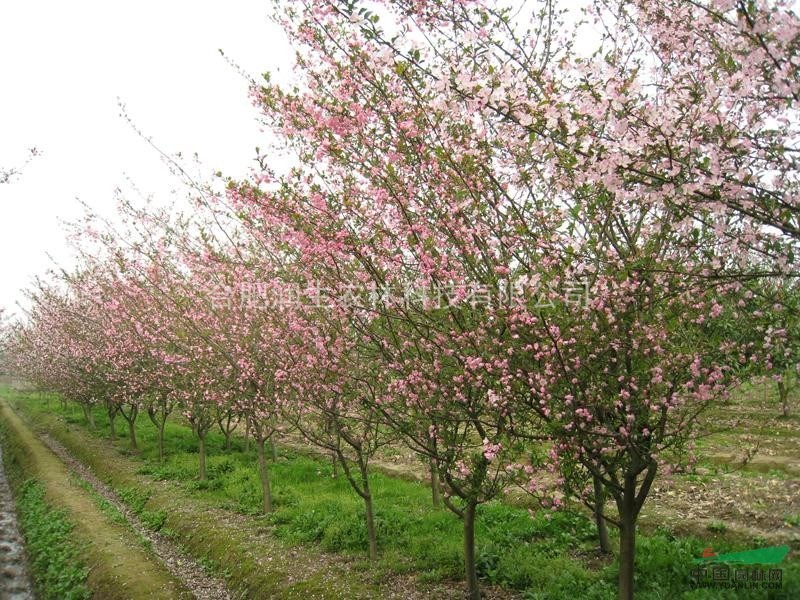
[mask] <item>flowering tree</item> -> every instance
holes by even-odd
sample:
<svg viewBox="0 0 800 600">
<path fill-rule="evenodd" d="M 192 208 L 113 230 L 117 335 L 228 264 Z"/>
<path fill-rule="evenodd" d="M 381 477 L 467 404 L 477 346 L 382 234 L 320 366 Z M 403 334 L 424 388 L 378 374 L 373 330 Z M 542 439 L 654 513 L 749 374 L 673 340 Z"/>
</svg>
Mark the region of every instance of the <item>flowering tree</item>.
<svg viewBox="0 0 800 600">
<path fill-rule="evenodd" d="M 343 117 L 337 96 L 296 96 L 271 86 L 262 96 L 276 122 L 291 138 L 300 157 L 325 159 L 325 170 L 312 176 L 300 170 L 286 177 L 274 195 L 243 185 L 231 195 L 235 209 L 246 213 L 245 225 L 253 228 L 255 236 L 274 235 L 309 273 L 309 279 L 330 287 L 335 298 L 345 297 L 353 285 L 361 286 L 361 294 L 350 302 L 349 326 L 371 344 L 371 350 L 383 368 L 374 375 L 386 392 L 374 402 L 378 414 L 418 452 L 431 459 L 448 487 L 448 506 L 465 519 L 465 566 L 472 595 L 478 594 L 474 558 L 474 519 L 477 505 L 494 497 L 504 487 L 501 450 L 509 447 L 509 411 L 499 390 L 505 363 L 490 351 L 492 337 L 505 335 L 502 321 L 492 322 L 494 308 L 478 308 L 465 300 L 472 283 L 496 283 L 507 271 L 489 269 L 482 280 L 473 278 L 482 253 L 487 251 L 493 260 L 509 259 L 495 243 L 497 222 L 472 195 L 461 176 L 466 174 L 471 185 L 491 184 L 484 173 L 442 170 L 434 147 L 427 151 L 421 141 L 408 141 L 403 129 L 394 130 L 394 117 L 387 117 L 367 102 L 378 99 L 383 87 L 361 103 L 348 104 L 348 111 L 361 110 L 363 119 L 376 125 L 367 131 L 357 118 Z M 364 296 L 407 289 L 434 290 L 452 282 L 457 309 L 434 307 L 424 298 L 380 301 L 376 309 L 367 309 Z M 333 81 L 321 71 L 310 75 L 342 91 L 353 88 L 348 77 Z M 402 102 L 403 85 L 389 88 L 387 102 Z M 462 210 L 451 216 L 447 209 L 455 193 Z M 426 108 L 411 105 L 405 129 L 413 125 L 413 116 Z M 385 117 L 393 126 L 383 137 L 376 137 Z M 365 154 L 366 137 L 382 142 Z M 450 249 L 465 262 L 448 263 Z M 459 137 L 454 154 L 465 150 Z M 360 55 L 354 68 L 366 68 Z M 351 65 L 325 64 L 338 70 Z"/>
<path fill-rule="evenodd" d="M 724 286 L 709 286 L 687 277 L 681 269 L 692 266 L 687 257 L 672 256 L 667 261 L 655 260 L 638 242 L 626 248 L 634 254 L 621 257 L 611 251 L 602 253 L 617 262 L 600 266 L 591 281 L 592 296 L 583 309 L 570 314 L 520 312 L 510 323 L 522 343 L 511 359 L 519 373 L 518 401 L 529 407 L 553 437 L 555 456 L 583 466 L 594 485 L 584 492 L 599 515 L 620 528 L 620 590 L 631 595 L 636 520 L 660 467 L 668 469 L 685 457 L 699 414 L 715 400 L 725 397 L 739 370 L 741 349 L 735 337 L 722 335 L 726 330 L 715 323 L 742 320 L 743 314 L 724 314 L 719 295 L 733 293 Z M 601 512 L 606 492 L 616 501 L 616 516 Z M 651 242 L 658 238 L 652 229 L 645 238 Z"/>
<path fill-rule="evenodd" d="M 790 412 L 789 398 L 795 389 L 800 378 L 800 327 L 798 303 L 798 280 L 775 278 L 750 283 L 746 293 L 748 298 L 741 304 L 751 309 L 750 315 L 755 324 L 752 345 L 761 356 L 761 360 L 757 364 L 757 370 L 760 375 L 773 378 L 776 384 L 781 412 L 784 417 L 788 417 Z"/>
<path fill-rule="evenodd" d="M 175 223 L 157 213 L 130 213 L 137 229 L 125 250 L 111 234 L 102 278 L 91 268 L 64 293 L 43 294 L 22 343 L 38 358 L 37 377 L 68 387 L 86 405 L 102 394 L 130 412 L 154 397 L 180 403 L 200 442 L 200 477 L 205 478 L 205 436 L 221 419 L 223 433 L 242 414 L 258 445 L 265 511 L 272 509 L 265 447 L 287 415 L 310 440 L 334 453 L 365 504 L 372 557 L 376 551 L 367 468 L 370 456 L 388 433 L 406 442 L 443 481 L 446 505 L 464 520 L 465 577 L 470 598 L 479 598 L 474 540 L 477 505 L 495 497 L 519 474 L 533 494 L 543 486 L 537 467 L 560 468 L 570 487 L 594 508 L 599 528 L 607 521 L 620 528 L 619 597 L 633 597 L 636 521 L 658 473 L 684 461 L 701 411 L 726 394 L 762 349 L 781 377 L 795 361 L 795 259 L 800 242 L 797 116 L 800 21 L 785 1 L 595 0 L 586 9 L 589 24 L 574 23 L 546 0 L 516 12 L 482 0 L 366 2 L 330 0 L 278 4 L 278 17 L 298 47 L 298 78 L 291 90 L 268 81 L 252 91 L 291 166 L 269 171 L 267 156 L 249 181 L 234 183 L 209 215 L 239 221 L 218 240 L 210 223 Z M 216 301 L 212 289 L 242 289 L 261 283 L 283 292 L 296 287 L 324 290 L 325 306 L 291 303 L 254 307 Z M 746 318 L 749 309 L 760 310 L 766 325 Z M 97 301 L 105 293 L 122 301 Z"/>
<path fill-rule="evenodd" d="M 15 329 L 11 345 L 16 371 L 42 388 L 59 392 L 64 403 L 74 401 L 81 407 L 90 427 L 95 427 L 92 409 L 112 386 L 107 376 L 112 370 L 110 363 L 97 351 L 103 340 L 100 316 L 92 303 L 74 289 L 64 291 L 57 286 L 39 282 L 36 290 L 29 292 L 30 307 L 26 324 Z"/>
<path fill-rule="evenodd" d="M 616 501 L 621 535 L 620 597 L 632 596 L 635 521 L 659 467 L 686 445 L 695 416 L 734 381 L 740 355 L 735 336 L 707 336 L 713 322 L 738 316 L 725 313 L 723 296 L 740 293 L 737 278 L 788 275 L 796 242 L 797 186 L 793 100 L 796 90 L 797 18 L 780 3 L 760 9 L 730 2 L 594 3 L 588 14 L 597 21 L 596 52 L 579 52 L 548 3 L 533 11 L 530 29 L 512 21 L 510 12 L 481 2 L 381 3 L 380 7 L 333 2 L 292 4 L 283 21 L 299 47 L 300 84 L 291 92 L 269 82 L 256 92 L 269 124 L 282 135 L 298 166 L 273 184 L 268 172 L 231 196 L 250 224 L 270 230 L 338 291 L 354 283 L 372 293 L 405 287 L 501 290 L 511 280 L 521 283 L 522 299 L 481 303 L 481 309 L 461 309 L 432 310 L 423 298 L 409 306 L 383 302 L 366 320 L 353 311 L 351 325 L 374 336 L 390 398 L 380 403 L 390 424 L 407 433 L 410 423 L 436 423 L 437 413 L 468 433 L 441 438 L 445 447 L 457 439 L 485 444 L 484 464 L 510 431 L 519 440 L 545 432 L 553 440 L 555 455 L 576 459 Z M 592 300 L 578 309 L 548 311 L 529 297 L 545 289 L 559 297 L 575 278 L 592 287 Z M 477 488 L 458 484 L 486 471 L 480 460 L 461 473 L 443 473 L 452 490 L 474 508 Z M 466 545 L 467 576 L 471 598 L 479 595 Z M 442 411 L 442 398 L 456 400 L 453 411 Z M 407 410 L 426 405 L 416 419 Z M 463 454 L 448 447 L 456 465 Z"/>
<path fill-rule="evenodd" d="M 380 392 L 380 381 L 375 375 L 374 364 L 363 343 L 350 326 L 346 318 L 347 310 L 333 305 L 324 309 L 307 305 L 309 299 L 300 293 L 288 314 L 284 313 L 288 322 L 282 346 L 284 357 L 283 366 L 279 372 L 282 394 L 285 398 L 282 412 L 287 421 L 293 424 L 308 442 L 326 451 L 333 457 L 335 467 L 340 465 L 348 482 L 364 502 L 369 558 L 377 559 L 378 545 L 369 475 L 370 460 L 381 447 L 393 441 L 391 431 L 386 428 L 374 407 Z"/>
<path fill-rule="evenodd" d="M 0 374 L 5 374 L 9 368 L 8 362 L 9 358 L 7 355 L 7 345 L 9 344 L 10 334 L 10 326 L 5 308 L 0 308 Z"/>
<path fill-rule="evenodd" d="M 115 340 L 115 348 L 123 348 L 127 356 L 136 358 L 136 369 L 130 375 L 136 381 L 129 381 L 127 387 L 137 395 L 137 400 L 145 410 L 150 420 L 156 428 L 160 461 L 164 460 L 164 430 L 167 418 L 178 404 L 173 388 L 174 375 L 170 353 L 172 344 L 168 336 L 169 329 L 168 314 L 154 306 L 152 291 L 148 292 L 148 283 L 132 273 L 121 273 L 117 271 L 106 280 L 103 289 L 102 307 L 109 316 L 109 332 L 115 332 L 124 338 Z M 114 407 L 119 411 L 120 406 L 112 402 L 107 408 L 114 437 Z M 129 419 L 129 436 L 135 436 L 134 422 Z"/>
</svg>

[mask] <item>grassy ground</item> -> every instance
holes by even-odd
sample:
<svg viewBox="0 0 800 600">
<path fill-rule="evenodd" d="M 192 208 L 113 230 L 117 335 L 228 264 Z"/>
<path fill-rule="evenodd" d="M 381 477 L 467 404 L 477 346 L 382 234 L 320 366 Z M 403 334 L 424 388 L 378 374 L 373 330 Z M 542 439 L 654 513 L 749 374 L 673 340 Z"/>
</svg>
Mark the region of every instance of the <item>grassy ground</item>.
<svg viewBox="0 0 800 600">
<path fill-rule="evenodd" d="M 129 454 L 124 436 L 116 444 L 117 452 L 108 453 L 108 422 L 101 410 L 96 411 L 97 432 L 88 433 L 77 408 L 62 412 L 57 403 L 16 395 L 13 403 L 37 425 L 43 426 L 116 488 L 137 513 L 150 513 L 154 527 L 163 527 L 231 581 L 252 592 L 253 586 L 267 585 L 291 598 L 294 590 L 332 590 L 348 574 L 364 583 L 323 597 L 389 597 L 393 587 L 433 585 L 435 598 L 461 588 L 461 524 L 451 513 L 431 507 L 427 488 L 416 482 L 374 473 L 371 483 L 375 497 L 381 560 L 374 566 L 365 561 L 366 533 L 362 520 L 362 504 L 342 477 L 333 479 L 330 464 L 282 447 L 278 462 L 270 465 L 276 512 L 267 517 L 258 516 L 260 501 L 255 454 L 243 452 L 242 439 L 235 439 L 233 452 L 223 452 L 221 435 L 211 435 L 208 481 L 197 481 L 197 443 L 188 428 L 175 421 L 167 424 L 167 461 L 159 465 L 153 427 L 143 418 L 136 429 L 142 452 Z M 480 507 L 477 532 L 480 575 L 485 585 L 502 587 L 490 590 L 490 595 L 532 598 L 612 598 L 615 592 L 616 564 L 596 554 L 593 525 L 581 514 L 536 512 L 495 502 Z M 662 524 L 639 538 L 637 561 L 637 598 L 764 598 L 768 594 L 759 590 L 748 596 L 742 592 L 696 589 L 691 582 L 692 559 L 711 544 L 718 553 L 754 547 L 763 542 L 708 529 L 702 539 L 677 535 Z M 281 553 L 299 553 L 299 562 L 318 561 L 326 566 L 322 572 L 301 568 L 302 581 L 292 581 Z M 784 566 L 784 597 L 800 597 L 800 576 L 796 563 Z M 268 581 L 256 581 L 257 564 L 269 564 Z M 237 537 L 243 534 L 250 543 L 241 545 Z"/>
<path fill-rule="evenodd" d="M 86 584 L 88 569 L 80 557 L 80 549 L 72 538 L 71 534 L 75 526 L 65 511 L 55 509 L 45 501 L 45 489 L 41 482 L 34 479 L 27 479 L 19 488 L 17 505 L 20 518 L 20 525 L 26 540 L 32 575 L 36 585 L 37 595 L 44 600 L 86 600 L 92 596 Z"/>
<path fill-rule="evenodd" d="M 0 401 L 0 417 L 3 427 L 3 443 L 10 483 L 16 491 L 22 513 L 21 526 L 33 559 L 33 575 L 42 596 L 56 598 L 83 597 L 81 573 L 87 572 L 85 584 L 99 598 L 116 599 L 185 598 L 190 596 L 187 590 L 170 576 L 166 571 L 140 544 L 127 528 L 111 520 L 61 463 L 30 431 L 4 402 Z M 38 481 L 34 484 L 21 483 L 32 478 Z M 57 591 L 63 586 L 63 594 Z"/>
<path fill-rule="evenodd" d="M 188 493 L 181 482 L 159 481 L 138 472 L 143 464 L 123 451 L 115 452 L 108 443 L 69 422 L 73 417 L 59 418 L 32 402 L 11 400 L 16 406 L 28 409 L 19 411 L 31 427 L 47 431 L 116 491 L 140 517 L 182 546 L 212 573 L 226 578 L 234 598 L 306 599 L 313 598 L 454 598 L 460 596 L 460 585 L 455 596 L 449 594 L 452 587 L 432 584 L 409 587 L 410 578 L 395 577 L 388 579 L 359 561 L 336 555 L 326 555 L 285 542 L 273 535 L 268 519 L 251 517 L 219 508 L 218 504 L 198 493 Z M 146 435 L 146 425 L 142 423 L 143 443 L 148 444 L 154 441 Z M 14 397 L 0 391 L 0 395 Z"/>
<path fill-rule="evenodd" d="M 793 411 L 788 418 L 781 416 L 774 381 L 745 383 L 733 396 L 730 402 L 716 406 L 702 417 L 706 435 L 699 439 L 697 446 L 698 462 L 694 473 L 659 479 L 655 484 L 642 515 L 643 523 L 678 522 L 680 531 L 689 531 L 706 536 L 723 534 L 728 538 L 737 536 L 746 542 L 749 537 L 754 544 L 789 544 L 796 551 L 800 550 L 800 403 L 793 397 Z"/>
<path fill-rule="evenodd" d="M 778 402 L 775 381 L 769 380 L 744 383 L 730 402 L 715 406 L 705 417 L 705 429 L 710 434 L 701 438 L 698 443 L 701 460 L 711 470 L 740 465 L 743 472 L 768 474 L 787 477 L 800 475 L 800 389 L 792 393 L 792 409 L 788 417 L 782 416 Z"/>
</svg>

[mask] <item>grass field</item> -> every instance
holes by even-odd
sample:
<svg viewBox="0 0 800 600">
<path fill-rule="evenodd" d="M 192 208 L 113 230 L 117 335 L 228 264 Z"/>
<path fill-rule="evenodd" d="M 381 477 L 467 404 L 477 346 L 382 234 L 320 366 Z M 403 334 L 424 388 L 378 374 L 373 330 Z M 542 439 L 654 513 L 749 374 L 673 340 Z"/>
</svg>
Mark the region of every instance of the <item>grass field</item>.
<svg viewBox="0 0 800 600">
<path fill-rule="evenodd" d="M 458 587 L 462 571 L 462 531 L 460 521 L 448 511 L 431 506 L 429 490 L 421 483 L 374 472 L 371 483 L 375 498 L 380 558 L 373 566 L 366 561 L 366 531 L 362 517 L 362 503 L 343 477 L 334 478 L 328 462 L 280 445 L 277 462 L 270 465 L 275 511 L 266 517 L 257 515 L 261 505 L 255 452 L 244 452 L 242 438 L 235 439 L 232 451 L 224 451 L 222 434 L 210 434 L 207 482 L 197 480 L 197 442 L 190 429 L 174 419 L 167 424 L 165 463 L 159 464 L 154 427 L 142 417 L 136 426 L 140 452 L 130 454 L 122 427 L 116 445 L 117 458 L 130 462 L 140 476 L 154 482 L 167 482 L 187 498 L 235 515 L 244 526 L 264 530 L 287 545 L 346 557 L 366 579 L 411 575 L 418 582 Z M 615 596 L 617 567 L 614 560 L 597 553 L 593 525 L 581 512 L 532 510 L 496 501 L 480 507 L 477 526 L 478 565 L 482 582 L 511 597 L 607 599 Z M 729 534 L 725 525 L 704 528 L 702 536 L 676 534 L 684 528 L 654 518 L 637 541 L 637 599 L 800 597 L 800 568 L 795 560 L 783 565 L 783 586 L 781 592 L 700 589 L 692 581 L 693 560 L 709 545 L 718 553 L 755 548 L 767 541 Z M 5 389 L 2 393 L 35 424 L 57 434 L 59 425 L 88 435 L 83 414 L 72 406 L 64 412 L 58 402 Z M 115 484 L 122 498 L 151 526 L 180 538 L 180 531 L 170 531 L 169 508 L 149 506 L 147 489 Z M 95 410 L 97 444 L 78 450 L 91 462 L 101 462 L 110 442 L 108 420 L 102 409 Z M 222 561 L 210 559 L 209 567 L 231 577 Z"/>
<path fill-rule="evenodd" d="M 38 597 L 57 599 L 100 598 L 111 600 L 141 600 L 153 598 L 180 599 L 191 597 L 187 589 L 167 572 L 163 564 L 156 560 L 131 529 L 99 504 L 94 494 L 36 436 L 4 402 L 0 406 L 0 439 L 3 445 L 4 466 L 17 502 L 21 531 L 25 540 Z"/>
<path fill-rule="evenodd" d="M 31 564 L 32 576 L 37 583 L 37 594 L 44 600 L 84 600 L 91 597 L 86 581 L 88 570 L 79 557 L 79 550 L 71 535 L 75 525 L 63 510 L 56 510 L 45 501 L 45 489 L 41 483 L 33 479 L 28 479 L 19 490 L 18 508 L 21 526 L 28 544 L 27 549 Z"/>
</svg>

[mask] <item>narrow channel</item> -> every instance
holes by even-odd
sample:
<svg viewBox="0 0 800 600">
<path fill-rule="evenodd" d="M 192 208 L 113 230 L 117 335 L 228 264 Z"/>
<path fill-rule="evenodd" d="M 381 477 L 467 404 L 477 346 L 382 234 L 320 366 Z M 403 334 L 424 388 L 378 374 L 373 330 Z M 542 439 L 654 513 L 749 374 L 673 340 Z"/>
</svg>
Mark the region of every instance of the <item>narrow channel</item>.
<svg viewBox="0 0 800 600">
<path fill-rule="evenodd" d="M 4 600 L 33 600 L 34 596 L 31 580 L 28 572 L 26 555 L 23 540 L 18 527 L 14 500 L 6 476 L 2 459 L 2 451 L 0 447 L 0 597 Z"/>
</svg>

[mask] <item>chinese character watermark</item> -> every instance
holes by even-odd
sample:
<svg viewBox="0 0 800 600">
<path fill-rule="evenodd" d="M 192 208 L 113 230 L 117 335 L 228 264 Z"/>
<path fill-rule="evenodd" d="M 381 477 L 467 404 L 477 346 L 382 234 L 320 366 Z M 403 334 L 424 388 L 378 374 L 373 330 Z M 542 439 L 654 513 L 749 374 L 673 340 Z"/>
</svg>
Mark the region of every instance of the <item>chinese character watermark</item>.
<svg viewBox="0 0 800 600">
<path fill-rule="evenodd" d="M 590 300 L 590 288 L 587 280 L 568 280 L 557 286 L 516 282 L 502 282 L 495 286 L 477 283 L 459 284 L 451 283 L 428 285 L 385 286 L 369 288 L 358 285 L 345 285 L 335 289 L 311 285 L 306 286 L 252 282 L 234 286 L 216 286 L 208 290 L 207 296 L 213 308 L 218 309 L 236 307 L 249 310 L 261 310 L 299 306 L 319 308 L 346 307 L 378 310 L 391 307 L 420 308 L 427 311 L 456 307 L 504 307 L 524 305 L 529 308 L 538 310 L 553 309 L 559 306 L 575 308 L 587 307 Z"/>
</svg>

